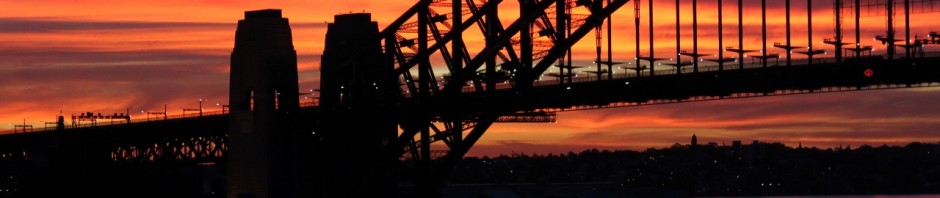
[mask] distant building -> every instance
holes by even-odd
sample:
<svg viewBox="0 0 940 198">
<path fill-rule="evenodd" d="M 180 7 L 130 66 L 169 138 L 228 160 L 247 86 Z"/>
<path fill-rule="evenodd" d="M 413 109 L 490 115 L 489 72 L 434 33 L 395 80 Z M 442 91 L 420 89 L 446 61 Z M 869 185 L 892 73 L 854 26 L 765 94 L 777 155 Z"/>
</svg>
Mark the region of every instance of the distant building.
<svg viewBox="0 0 940 198">
<path fill-rule="evenodd" d="M 691 139 L 691 145 L 693 146 L 697 146 L 697 137 L 693 132 L 693 135 Z"/>
</svg>

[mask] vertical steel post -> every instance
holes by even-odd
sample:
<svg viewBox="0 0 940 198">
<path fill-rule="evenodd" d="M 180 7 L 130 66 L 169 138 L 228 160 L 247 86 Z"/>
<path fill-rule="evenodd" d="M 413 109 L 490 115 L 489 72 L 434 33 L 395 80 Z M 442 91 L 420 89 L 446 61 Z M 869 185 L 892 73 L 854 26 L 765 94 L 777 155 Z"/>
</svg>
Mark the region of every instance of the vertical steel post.
<svg viewBox="0 0 940 198">
<path fill-rule="evenodd" d="M 692 0 L 693 8 L 692 7 L 693 17 L 693 55 L 694 53 L 693 60 L 693 73 L 697 74 L 698 72 L 698 68 L 700 60 L 698 58 L 698 40 L 697 15 L 697 0 Z"/>
<path fill-rule="evenodd" d="M 813 34 L 812 27 L 813 26 L 812 19 L 812 0 L 807 0 L 807 16 L 808 24 L 807 22 L 808 32 L 808 45 L 807 47 L 808 51 L 807 56 L 808 54 L 808 65 L 813 65 L 813 55 L 814 57 L 813 47 L 812 32 Z"/>
<path fill-rule="evenodd" d="M 786 53 L 786 65 L 787 67 L 791 66 L 792 62 L 791 55 L 792 55 L 791 34 L 791 21 L 790 23 L 791 15 L 791 9 L 790 0 L 785 0 L 786 6 L 785 4 L 786 20 L 786 49 L 785 47 Z"/>
<path fill-rule="evenodd" d="M 856 58 L 860 57 L 861 53 L 860 38 L 861 38 L 860 33 L 860 1 L 862 0 L 855 0 L 855 6 L 854 4 L 855 11 L 854 16 L 855 14 L 855 47 L 856 45 L 855 56 Z"/>
<path fill-rule="evenodd" d="M 498 6 L 494 6 L 494 7 L 490 12 L 486 13 L 486 26 L 487 31 L 486 42 L 487 48 L 497 45 L 497 41 L 499 36 L 497 29 L 498 12 Z M 491 92 L 495 91 L 496 82 L 494 76 L 496 72 L 496 56 L 494 56 L 486 59 L 485 73 L 486 91 Z"/>
<path fill-rule="evenodd" d="M 649 3 L 649 11 L 648 9 L 649 15 L 649 52 L 649 56 L 650 60 L 649 63 L 650 77 L 654 76 L 655 72 L 655 67 L 654 69 L 655 64 L 653 60 L 654 60 L 655 56 L 654 55 L 655 50 L 654 45 L 654 37 L 653 30 L 654 32 L 653 15 L 653 1 L 655 0 L 650 0 Z"/>
<path fill-rule="evenodd" d="M 602 42 L 603 27 L 600 23 L 595 29 L 595 39 L 596 53 L 595 66 L 597 67 L 596 72 L 597 80 L 599 81 L 603 79 L 602 64 L 601 65 L 602 60 L 601 58 L 602 46 L 601 42 Z M 594 0 L 591 13 L 599 13 L 601 9 L 601 4 L 602 4 L 600 0 Z M 604 18 L 600 20 L 605 20 Z"/>
<path fill-rule="evenodd" d="M 843 30 L 842 25 L 843 27 L 843 17 L 842 13 L 843 5 L 843 0 L 835 0 L 834 10 L 836 19 L 835 23 L 836 27 L 835 29 L 836 33 L 836 37 L 835 54 L 836 62 L 840 64 L 843 60 Z"/>
<path fill-rule="evenodd" d="M 717 0 L 718 4 L 718 42 L 719 46 L 718 51 L 718 66 L 719 72 L 724 70 L 723 69 L 724 61 L 722 60 L 723 58 L 723 50 L 724 52 L 723 45 L 723 5 L 722 0 Z"/>
<path fill-rule="evenodd" d="M 676 11 L 676 62 L 678 66 L 680 64 L 681 64 L 681 31 L 680 26 L 681 28 L 680 13 L 680 0 L 676 0 L 676 7 L 675 5 Z M 676 74 L 680 74 L 681 72 L 681 67 L 677 66 L 676 69 Z"/>
<path fill-rule="evenodd" d="M 420 131 L 420 162 L 418 162 L 418 167 L 421 167 L 420 177 L 421 185 L 426 187 L 431 186 L 432 178 L 431 174 L 430 131 L 429 126 L 422 125 Z M 426 55 L 428 51 L 428 26 L 430 25 L 429 16 L 429 8 L 421 8 L 418 12 L 418 55 Z M 429 97 L 431 93 L 429 84 L 431 79 L 430 72 L 431 66 L 429 61 L 425 56 L 417 57 L 417 56 L 413 58 L 419 58 L 419 93 L 417 93 L 417 97 Z M 420 190 L 427 191 L 432 191 L 433 189 L 426 188 Z M 426 194 L 430 192 L 423 192 Z"/>
<path fill-rule="evenodd" d="M 527 20 L 525 24 L 520 31 L 520 63 L 518 70 L 522 73 L 528 73 L 531 67 L 533 61 L 532 52 L 533 51 L 531 33 L 532 22 Z M 523 16 L 527 16 L 531 6 L 531 0 L 519 0 L 520 6 L 520 19 Z"/>
<path fill-rule="evenodd" d="M 570 66 L 574 65 L 573 64 L 573 53 L 571 49 L 567 49 L 567 57 L 568 73 L 569 74 L 565 76 L 568 78 L 569 83 L 573 83 L 573 77 L 574 75 L 572 70 Z M 567 37 L 570 37 L 572 33 L 572 22 L 571 11 L 566 4 L 565 9 L 565 13 L 567 26 L 566 31 Z"/>
<path fill-rule="evenodd" d="M 464 45 L 462 36 L 462 32 L 456 31 L 451 30 L 448 34 L 454 34 L 452 41 L 451 39 L 452 65 L 455 71 L 461 71 L 463 68 L 463 64 L 464 60 L 463 55 L 463 47 Z M 463 23 L 462 6 L 462 0 L 452 0 L 452 20 L 451 24 L 456 27 Z M 452 74 L 452 76 L 456 76 L 456 74 Z"/>
<path fill-rule="evenodd" d="M 417 15 L 418 19 L 418 54 L 421 55 L 427 55 L 428 51 L 428 39 L 429 11 L 426 9 L 421 9 Z M 419 57 L 417 56 L 413 58 L 419 58 L 418 63 L 419 61 L 419 94 L 425 96 L 430 94 L 429 80 L 433 80 L 430 77 L 430 72 L 431 66 L 429 61 L 424 57 Z"/>
<path fill-rule="evenodd" d="M 886 39 L 888 47 L 887 48 L 887 55 L 889 61 L 893 61 L 895 53 L 896 53 L 895 48 L 894 39 L 895 41 L 894 18 L 894 0 L 886 0 L 887 20 L 887 37 Z"/>
<path fill-rule="evenodd" d="M 603 72 L 602 74 L 601 63 L 601 49 L 602 29 L 600 25 L 595 29 L 595 36 L 596 52 L 595 65 L 597 69 L 596 68 L 597 79 L 598 81 L 602 80 Z"/>
<path fill-rule="evenodd" d="M 612 20 L 613 16 L 611 13 L 611 15 L 607 17 L 607 61 L 608 71 L 607 69 L 608 80 L 611 80 L 613 76 L 613 69 L 612 64 L 613 66 L 612 57 L 613 52 L 612 43 Z M 611 0 L 607 0 L 607 1 L 608 6 L 611 2 Z"/>
<path fill-rule="evenodd" d="M 452 41 L 452 56 L 454 71 L 463 71 L 463 47 L 464 45 L 462 37 L 462 32 L 456 31 L 451 30 L 448 34 L 454 34 Z M 463 14 L 462 16 L 463 9 L 462 0 L 452 0 L 452 26 L 458 26 L 463 23 Z M 455 121 L 453 133 L 453 141 L 457 143 L 462 142 L 463 134 L 463 125 L 461 124 L 462 118 L 455 118 Z M 452 74 L 452 76 L 456 76 L 456 74 Z"/>
<path fill-rule="evenodd" d="M 905 56 L 907 59 L 911 59 L 911 53 L 912 55 L 911 46 L 910 25 L 910 4 L 909 0 L 904 0 L 905 30 Z"/>
<path fill-rule="evenodd" d="M 638 0 L 634 2 L 634 6 L 635 38 L 635 60 L 636 76 L 639 77 L 640 75 L 640 58 L 639 60 L 640 54 L 640 0 L 639 2 Z"/>
<path fill-rule="evenodd" d="M 556 16 L 556 28 L 555 32 L 556 36 L 556 43 L 566 43 L 566 37 L 565 30 L 567 29 L 566 22 L 566 18 L 569 17 L 565 14 L 566 6 L 566 0 L 556 0 L 556 8 L 555 12 Z M 564 84 L 565 80 L 565 76 L 566 57 L 562 56 L 558 61 L 558 65 L 560 65 L 559 70 L 559 75 L 560 73 L 559 79 L 561 84 Z"/>
<path fill-rule="evenodd" d="M 767 67 L 767 26 L 766 19 L 767 21 L 766 12 L 766 0 L 761 0 L 762 6 L 762 56 L 761 60 L 763 69 Z"/>
<path fill-rule="evenodd" d="M 739 69 L 742 70 L 744 69 L 744 49 L 743 34 L 744 36 L 743 29 L 743 0 L 738 0 L 738 41 L 739 55 L 738 57 Z"/>
</svg>

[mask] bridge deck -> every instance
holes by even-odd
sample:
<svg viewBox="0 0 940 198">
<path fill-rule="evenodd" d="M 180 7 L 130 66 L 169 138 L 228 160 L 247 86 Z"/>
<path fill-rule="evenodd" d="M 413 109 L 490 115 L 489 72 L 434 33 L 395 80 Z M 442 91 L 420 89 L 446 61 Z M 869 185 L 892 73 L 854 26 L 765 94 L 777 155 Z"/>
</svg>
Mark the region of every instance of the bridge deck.
<svg viewBox="0 0 940 198">
<path fill-rule="evenodd" d="M 475 91 L 466 93 L 456 104 L 465 104 L 460 107 L 469 111 L 475 108 L 503 108 L 515 111 L 547 111 L 551 112 L 629 106 L 754 97 L 879 89 L 940 86 L 940 58 L 935 56 L 914 61 L 897 61 L 891 62 L 876 58 L 849 59 L 844 63 L 818 63 L 813 65 L 777 66 L 762 67 L 752 64 L 741 70 L 727 68 L 723 71 L 718 71 L 717 67 L 701 67 L 699 73 L 663 74 L 658 71 L 654 77 L 631 74 L 621 74 L 610 80 L 598 80 L 594 77 L 576 78 L 573 83 L 561 83 L 557 80 L 536 82 L 533 88 L 520 90 L 510 88 L 508 82 L 503 88 L 490 95 Z M 873 74 L 869 76 L 865 75 L 866 70 L 872 70 Z M 487 106 L 495 102 L 503 105 Z"/>
<path fill-rule="evenodd" d="M 849 59 L 843 64 L 834 63 L 836 59 L 814 59 L 815 65 L 806 65 L 807 60 L 794 60 L 795 66 L 786 67 L 773 62 L 765 69 L 761 63 L 746 63 L 743 70 L 736 64 L 726 64 L 721 72 L 716 65 L 701 66 L 698 73 L 693 73 L 692 68 L 683 68 L 680 75 L 676 69 L 656 70 L 655 76 L 651 76 L 649 71 L 640 72 L 626 71 L 615 73 L 612 79 L 597 80 L 595 76 L 574 77 L 571 82 L 561 82 L 557 79 L 543 79 L 535 82 L 525 97 L 520 97 L 514 93 L 513 84 L 508 82 L 498 84 L 496 93 L 504 97 L 487 97 L 506 101 L 506 98 L 515 98 L 516 102 L 508 108 L 512 111 L 537 111 L 554 112 L 632 106 L 755 97 L 861 90 L 940 86 L 937 67 L 940 67 L 940 52 L 935 52 L 914 61 L 898 61 L 891 63 L 878 56 Z M 133 119 L 129 123 L 123 122 L 71 125 L 65 127 L 66 131 L 84 131 L 76 129 L 99 128 L 106 130 L 110 127 L 129 125 L 159 126 L 165 122 L 173 120 L 185 120 L 214 119 L 219 116 L 224 117 L 228 113 L 222 111 L 173 115 L 164 118 L 155 118 Z M 474 86 L 467 86 L 462 88 L 467 100 L 460 100 L 465 104 L 477 104 L 464 107 L 485 108 L 481 93 Z M 316 103 L 306 102 L 301 106 L 308 109 L 317 109 Z M 55 128 L 43 128 L 29 133 L 41 133 L 52 132 Z M 13 131 L 0 132 L 0 142 Z M 866 77 L 864 71 L 871 68 L 874 73 L 872 77 Z M 918 66 L 904 66 L 911 63 Z"/>
</svg>

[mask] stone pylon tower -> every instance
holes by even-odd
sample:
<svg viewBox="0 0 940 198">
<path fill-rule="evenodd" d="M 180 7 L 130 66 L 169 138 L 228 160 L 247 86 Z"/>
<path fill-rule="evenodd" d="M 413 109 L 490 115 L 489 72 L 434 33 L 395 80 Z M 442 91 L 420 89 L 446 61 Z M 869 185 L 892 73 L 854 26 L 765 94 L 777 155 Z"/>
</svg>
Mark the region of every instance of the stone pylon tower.
<svg viewBox="0 0 940 198">
<path fill-rule="evenodd" d="M 230 123 L 228 136 L 228 175 L 227 196 L 234 198 L 261 198 L 290 196 L 291 171 L 296 170 L 289 161 L 291 152 L 290 138 L 295 132 L 290 123 L 291 115 L 299 114 L 299 96 L 296 52 L 293 47 L 291 30 L 287 18 L 282 18 L 280 10 L 258 10 L 245 12 L 245 19 L 238 22 L 234 49 L 231 56 L 230 97 Z"/>
<path fill-rule="evenodd" d="M 397 142 L 398 128 L 396 116 L 398 106 L 397 102 L 401 97 L 401 92 L 391 64 L 385 61 L 381 43 L 375 38 L 379 33 L 378 24 L 371 19 L 371 14 L 365 13 L 335 15 L 334 22 L 328 25 L 321 65 L 319 131 L 324 141 L 320 156 L 331 160 L 322 164 L 321 170 L 328 170 L 317 174 L 322 190 L 317 193 L 324 197 L 393 197 L 397 186 L 398 163 L 399 151 L 392 150 Z"/>
</svg>

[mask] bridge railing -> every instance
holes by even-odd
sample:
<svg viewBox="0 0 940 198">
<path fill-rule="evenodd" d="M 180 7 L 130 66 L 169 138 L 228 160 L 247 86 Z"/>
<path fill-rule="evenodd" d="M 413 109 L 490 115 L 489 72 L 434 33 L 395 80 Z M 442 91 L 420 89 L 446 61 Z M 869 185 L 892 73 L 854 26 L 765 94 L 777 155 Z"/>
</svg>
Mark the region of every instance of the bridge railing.
<svg viewBox="0 0 940 198">
<path fill-rule="evenodd" d="M 106 122 L 84 123 L 76 123 L 66 124 L 64 128 L 67 129 L 72 129 L 94 127 L 101 127 L 123 125 L 141 123 L 156 122 L 179 119 L 196 118 L 200 117 L 217 116 L 225 115 L 229 113 L 228 109 L 218 111 L 205 111 L 201 113 L 188 113 L 164 116 L 144 118 L 138 118 L 127 120 L 110 120 Z M 36 128 L 36 130 L 26 131 L 25 133 L 39 132 L 56 130 L 56 126 L 52 125 L 42 128 Z M 312 101 L 310 102 L 302 102 L 299 104 L 301 108 L 308 108 L 318 106 L 318 102 Z M 0 135 L 16 133 L 24 133 L 23 131 L 17 130 L 0 130 Z"/>
<path fill-rule="evenodd" d="M 535 82 L 533 86 L 551 86 L 561 84 L 559 79 L 555 78 L 544 78 Z M 633 71 L 625 71 L 621 70 L 614 73 L 613 79 L 637 78 L 637 73 Z M 592 82 L 597 81 L 597 76 L 591 74 L 572 78 L 572 83 Z M 708 72 L 719 71 L 718 65 L 714 63 L 700 64 L 698 72 Z M 655 76 L 675 75 L 678 69 L 655 69 Z M 813 64 L 836 63 L 836 58 L 813 58 Z M 744 69 L 753 69 L 762 68 L 763 64 L 758 61 L 744 63 Z M 790 61 L 792 66 L 803 66 L 809 64 L 809 59 L 794 59 Z M 740 69 L 739 63 L 733 62 L 724 64 L 724 70 L 731 71 Z M 778 67 L 785 66 L 785 60 L 781 58 L 780 60 L 774 61 L 768 61 L 767 67 Z M 927 52 L 921 57 L 940 57 L 940 52 Z M 682 74 L 690 74 L 694 72 L 694 68 L 690 66 L 681 69 Z M 496 89 L 509 88 L 513 87 L 508 83 L 500 83 Z M 887 58 L 887 54 L 876 54 L 863 57 L 874 57 Z M 648 77 L 651 73 L 648 71 L 641 71 L 639 77 Z M 464 87 L 464 91 L 470 91 L 474 90 L 473 86 Z M 669 67 L 671 66 L 657 66 L 657 68 Z M 603 79 L 607 80 L 606 75 Z"/>
<path fill-rule="evenodd" d="M 650 70 L 642 71 L 638 74 L 634 71 L 623 69 L 614 69 L 613 79 L 623 79 L 650 76 Z M 561 84 L 561 80 L 556 77 L 542 77 L 533 83 L 534 86 L 553 86 Z M 571 83 L 593 82 L 598 80 L 597 75 L 584 73 L 571 78 Z M 743 69 L 755 69 L 764 67 L 762 62 L 758 59 L 750 57 L 740 61 L 745 61 Z M 699 68 L 699 72 L 708 72 L 719 71 L 718 64 L 713 62 L 701 61 Z M 799 57 L 804 55 L 793 54 L 793 56 L 800 59 L 791 59 L 791 66 L 804 66 L 809 64 L 809 59 Z M 786 65 L 785 57 L 767 60 L 767 67 L 780 67 Z M 680 70 L 674 69 L 655 69 L 655 75 L 658 76 L 676 75 Z M 827 57 L 825 58 L 814 58 L 812 63 L 817 64 L 835 63 L 837 60 L 833 57 Z M 723 70 L 729 71 L 740 70 L 740 63 L 736 62 L 724 63 Z M 498 82 L 495 86 L 497 90 L 510 89 L 515 85 L 510 81 Z M 478 89 L 475 84 L 469 83 L 461 88 L 462 93 L 476 92 Z M 915 54 L 915 58 L 936 57 L 940 57 L 940 51 L 936 52 L 926 52 L 922 54 Z M 866 55 L 862 56 L 868 58 L 875 57 L 885 59 L 888 57 L 885 53 Z M 681 74 L 690 74 L 694 72 L 694 68 L 687 66 L 681 69 Z M 403 95 L 406 99 L 411 97 L 411 93 L 404 91 Z M 658 64 L 655 68 L 666 68 L 671 66 Z M 849 55 L 845 59 L 855 58 Z M 606 75 L 601 79 L 606 80 Z M 569 83 L 566 78 L 565 83 Z M 483 88 L 487 85 L 482 84 Z M 552 71 L 546 71 L 547 74 Z M 902 56 L 895 56 L 899 58 Z"/>
<path fill-rule="evenodd" d="M 619 79 L 634 78 L 638 77 L 636 72 L 623 69 L 618 69 L 614 71 L 613 79 Z M 533 86 L 552 86 L 562 84 L 558 78 L 544 77 L 534 82 Z M 585 73 L 571 78 L 571 83 L 580 83 L 597 81 L 597 76 L 593 74 L 587 74 Z M 700 63 L 699 72 L 708 72 L 719 71 L 718 64 L 704 61 Z M 763 63 L 756 59 L 750 58 L 745 59 L 744 69 L 755 69 L 763 67 Z M 679 70 L 674 69 L 655 69 L 655 76 L 676 75 Z M 786 65 L 785 58 L 768 60 L 767 67 L 780 67 Z M 825 58 L 814 58 L 812 63 L 817 64 L 835 63 L 837 58 L 831 57 Z M 724 63 L 723 70 L 728 71 L 739 70 L 741 65 L 737 62 Z M 803 66 L 809 64 L 809 59 L 801 58 L 803 59 L 791 59 L 791 66 Z M 496 89 L 508 89 L 513 87 L 512 81 L 504 81 L 495 85 Z M 478 91 L 475 85 L 469 83 L 462 88 L 462 92 L 466 93 Z M 940 52 L 926 52 L 922 56 L 918 55 L 917 57 L 940 57 Z M 694 68 L 688 66 L 681 69 L 681 74 L 690 74 L 694 72 Z M 887 59 L 887 54 L 875 54 L 862 57 L 877 57 Z M 651 73 L 648 70 L 639 72 L 639 77 L 648 77 Z M 657 65 L 656 68 L 661 68 L 672 67 L 664 65 Z M 405 98 L 411 97 L 411 93 L 404 93 Z M 803 55 L 793 55 L 797 57 Z M 845 57 L 848 59 L 854 57 Z M 605 75 L 603 79 L 607 79 Z M 565 80 L 566 84 L 569 81 Z"/>
<path fill-rule="evenodd" d="M 217 116 L 227 114 L 227 112 L 219 111 L 210 111 L 206 112 L 198 113 L 181 114 L 175 115 L 171 115 L 164 117 L 139 118 L 128 120 L 110 120 L 106 122 L 84 123 L 78 123 L 66 124 L 63 128 L 67 130 L 70 129 L 86 128 L 91 127 L 98 127 L 117 126 L 122 125 L 155 122 L 178 119 L 191 118 L 203 117 L 208 116 Z M 38 128 L 37 130 L 24 132 L 28 133 L 50 131 L 56 130 L 56 126 L 48 126 L 50 127 Z M 23 131 L 9 130 L 1 131 L 0 130 L 0 134 L 19 133 L 24 133 Z"/>
</svg>

